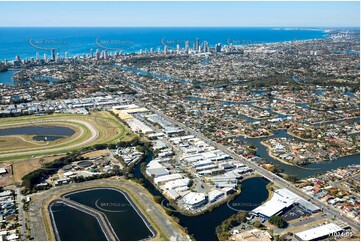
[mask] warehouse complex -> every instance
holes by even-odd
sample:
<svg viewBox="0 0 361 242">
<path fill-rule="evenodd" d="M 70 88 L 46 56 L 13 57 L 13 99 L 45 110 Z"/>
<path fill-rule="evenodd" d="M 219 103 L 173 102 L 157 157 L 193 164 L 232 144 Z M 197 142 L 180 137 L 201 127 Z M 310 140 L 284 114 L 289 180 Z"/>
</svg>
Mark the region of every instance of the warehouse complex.
<svg viewBox="0 0 361 242">
<path fill-rule="evenodd" d="M 257 216 L 260 216 L 266 219 L 270 218 L 271 216 L 278 215 L 285 211 L 287 209 L 294 205 L 298 205 L 307 211 L 311 213 L 319 212 L 320 208 L 311 203 L 295 194 L 285 188 L 279 189 L 274 191 L 273 197 L 267 202 L 256 208 L 251 213 Z"/>
</svg>

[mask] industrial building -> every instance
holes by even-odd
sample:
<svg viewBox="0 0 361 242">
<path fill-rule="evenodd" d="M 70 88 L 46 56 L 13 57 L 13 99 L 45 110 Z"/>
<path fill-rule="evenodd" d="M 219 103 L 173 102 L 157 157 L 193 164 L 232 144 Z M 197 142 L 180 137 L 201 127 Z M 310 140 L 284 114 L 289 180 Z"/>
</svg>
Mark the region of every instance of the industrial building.
<svg viewBox="0 0 361 242">
<path fill-rule="evenodd" d="M 216 202 L 218 199 L 222 198 L 225 194 L 225 193 L 219 190 L 214 190 L 208 193 L 208 199 L 210 203 Z"/>
<path fill-rule="evenodd" d="M 158 178 L 158 177 L 167 175 L 170 173 L 164 166 L 160 164 L 158 159 L 156 159 L 151 161 L 147 164 L 146 173 L 149 177 L 151 177 Z"/>
<path fill-rule="evenodd" d="M 175 173 L 177 174 L 172 174 L 156 177 L 158 178 L 154 178 L 154 183 L 157 185 L 165 184 L 166 182 L 175 180 L 180 179 L 182 179 L 183 178 L 181 174 L 179 174 Z"/>
<path fill-rule="evenodd" d="M 263 218 L 267 219 L 271 217 L 271 216 L 278 215 L 285 211 L 285 210 L 293 205 L 298 205 L 307 211 L 312 213 L 319 212 L 320 208 L 311 203 L 295 194 L 285 188 L 273 191 L 275 192 L 272 197 L 269 201 L 254 209 L 251 213 L 257 216 L 265 217 Z"/>
<path fill-rule="evenodd" d="M 195 209 L 202 206 L 203 205 L 207 203 L 207 200 L 205 194 L 203 193 L 190 192 L 182 198 L 182 201 L 185 207 L 187 207 L 191 209 Z"/>
<path fill-rule="evenodd" d="M 326 238 L 330 236 L 335 235 L 340 232 L 344 230 L 344 228 L 340 227 L 340 226 L 333 223 L 329 223 L 329 224 L 324 225 L 314 228 L 300 232 L 296 233 L 295 234 L 296 239 L 306 241 L 318 240 Z"/>
</svg>

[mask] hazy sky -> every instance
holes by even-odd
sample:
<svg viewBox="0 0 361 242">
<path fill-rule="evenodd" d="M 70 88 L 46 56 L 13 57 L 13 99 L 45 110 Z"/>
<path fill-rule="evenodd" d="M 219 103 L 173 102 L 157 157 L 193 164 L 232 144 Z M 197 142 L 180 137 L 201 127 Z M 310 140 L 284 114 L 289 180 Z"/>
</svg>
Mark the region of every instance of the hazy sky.
<svg viewBox="0 0 361 242">
<path fill-rule="evenodd" d="M 360 3 L 356 2 L 0 2 L 0 26 L 4 27 L 9 26 L 117 26 L 238 26 L 242 27 L 267 26 L 304 26 L 325 27 L 348 26 L 359 26 L 360 18 Z"/>
</svg>

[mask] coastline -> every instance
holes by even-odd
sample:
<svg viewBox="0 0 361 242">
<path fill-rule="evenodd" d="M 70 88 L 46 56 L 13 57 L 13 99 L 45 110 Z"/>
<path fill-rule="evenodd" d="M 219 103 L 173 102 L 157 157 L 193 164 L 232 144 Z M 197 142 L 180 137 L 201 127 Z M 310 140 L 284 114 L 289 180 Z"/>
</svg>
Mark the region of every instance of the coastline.
<svg viewBox="0 0 361 242">
<path fill-rule="evenodd" d="M 264 41 L 260 40 L 249 40 L 249 43 L 241 44 L 233 44 L 237 47 L 248 46 L 259 46 L 266 45 L 268 46 L 277 44 L 290 43 L 298 43 L 314 41 L 326 39 L 330 38 L 329 34 L 326 29 L 322 28 L 311 29 L 299 27 L 291 30 L 296 31 L 310 31 L 319 32 L 321 36 L 311 36 L 305 39 L 295 40 L 297 39 L 288 38 L 288 40 L 268 40 Z M 110 27 L 115 30 L 130 29 L 151 29 L 155 30 L 160 29 L 175 29 L 180 31 L 183 30 L 194 30 L 198 29 L 201 30 L 208 29 L 212 30 L 216 29 L 225 30 L 230 30 L 234 29 L 235 31 L 251 29 L 264 30 L 275 30 L 275 27 Z M 31 54 L 25 54 L 21 56 L 22 59 L 26 59 L 35 58 L 35 53 L 38 52 L 35 48 L 32 48 L 32 51 L 29 51 L 22 49 L 15 53 L 8 54 L 0 57 L 0 61 L 8 60 L 9 61 L 13 61 L 14 56 L 20 53 L 29 52 L 34 52 Z M 62 55 L 65 51 L 69 51 L 69 57 L 72 58 L 76 56 L 81 56 L 85 54 L 89 54 L 89 51 L 92 47 L 93 50 L 100 48 L 96 44 L 93 46 L 89 46 L 89 50 L 79 51 L 75 48 L 70 50 L 66 50 L 62 51 Z M 154 43 L 154 46 L 146 45 L 137 47 L 138 49 L 133 48 L 135 50 L 126 51 L 126 47 L 122 54 L 135 54 L 139 52 L 139 48 L 146 48 L 153 47 L 154 49 L 158 47 L 158 43 Z M 217 39 L 213 40 L 209 38 L 208 40 L 212 45 L 219 42 Z M 92 28 L 80 27 L 67 28 L 70 29 L 90 29 Z M 277 28 L 278 30 L 285 31 L 289 31 L 289 28 Z M 224 39 L 223 44 L 227 44 L 227 39 L 228 35 L 225 35 Z M 50 49 L 49 51 L 39 51 L 42 53 L 50 53 Z M 97 27 L 96 29 L 108 29 L 108 28 Z M 57 28 L 55 27 L 49 27 L 50 30 Z M 92 44 L 95 41 L 91 40 Z M 27 28 L 32 29 L 31 26 Z M 124 49 L 123 47 L 118 49 Z"/>
</svg>

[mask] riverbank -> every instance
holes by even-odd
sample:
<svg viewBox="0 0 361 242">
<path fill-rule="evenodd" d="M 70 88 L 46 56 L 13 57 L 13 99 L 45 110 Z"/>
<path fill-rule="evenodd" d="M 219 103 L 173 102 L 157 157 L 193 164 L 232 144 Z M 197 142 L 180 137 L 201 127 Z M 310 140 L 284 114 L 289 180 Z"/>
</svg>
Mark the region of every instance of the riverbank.
<svg viewBox="0 0 361 242">
<path fill-rule="evenodd" d="M 141 172 L 144 177 L 154 188 L 155 189 L 167 200 L 172 208 L 174 208 L 174 211 L 188 217 L 193 217 L 200 216 L 204 214 L 212 212 L 215 209 L 227 203 L 228 203 L 237 197 L 241 192 L 241 188 L 239 185 L 234 193 L 221 198 L 215 202 L 211 205 L 206 207 L 203 206 L 197 209 L 192 211 L 186 210 L 180 207 L 174 202 L 172 202 L 172 199 L 162 192 L 159 188 L 145 172 L 141 168 Z M 245 179 L 242 179 L 242 181 L 252 177 L 254 176 L 251 176 Z M 169 210 L 173 212 L 173 209 Z"/>
<path fill-rule="evenodd" d="M 274 156 L 270 150 L 272 149 L 272 147 L 268 145 L 263 141 L 259 142 L 267 148 L 268 155 L 274 159 L 275 159 L 280 162 L 284 164 L 293 166 L 297 167 L 301 169 L 310 170 L 312 170 L 312 168 L 309 168 L 292 163 L 287 162 L 282 159 L 281 159 L 278 157 Z M 342 158 L 359 154 L 360 153 L 351 153 L 353 154 L 349 154 L 337 157 L 334 159 L 338 159 Z M 321 164 L 326 162 L 329 160 L 324 159 L 324 160 L 317 162 L 304 164 L 306 165 L 317 164 Z"/>
<path fill-rule="evenodd" d="M 282 159 L 281 159 L 278 157 L 274 156 L 270 150 L 273 148 L 269 145 L 268 145 L 263 141 L 260 142 L 260 143 L 267 148 L 268 155 L 274 159 L 275 159 L 284 164 L 294 166 L 299 168 L 304 169 L 304 168 L 296 164 L 287 162 Z"/>
<path fill-rule="evenodd" d="M 351 117 L 340 119 L 332 120 L 322 121 L 310 123 L 313 124 L 317 124 L 330 123 L 335 122 L 346 121 L 352 119 L 360 119 L 360 116 L 354 116 L 356 117 Z"/>
<path fill-rule="evenodd" d="M 288 130 L 287 129 L 287 134 L 288 134 L 293 137 L 304 141 L 313 142 L 318 141 L 315 139 L 307 139 L 300 137 L 293 133 Z"/>
<path fill-rule="evenodd" d="M 274 136 L 274 133 L 268 134 L 270 135 L 255 136 L 251 136 L 244 133 L 240 133 L 240 134 L 229 136 L 226 138 L 230 138 L 242 136 L 245 138 L 253 139 L 257 139 L 266 138 Z"/>
<path fill-rule="evenodd" d="M 269 183 L 269 185 L 268 183 L 266 187 L 268 191 L 268 194 L 269 192 L 267 199 L 263 202 L 265 203 L 272 199 L 274 193 L 273 191 L 277 189 L 279 189 L 279 187 L 278 187 L 274 184 L 273 183 Z"/>
</svg>

